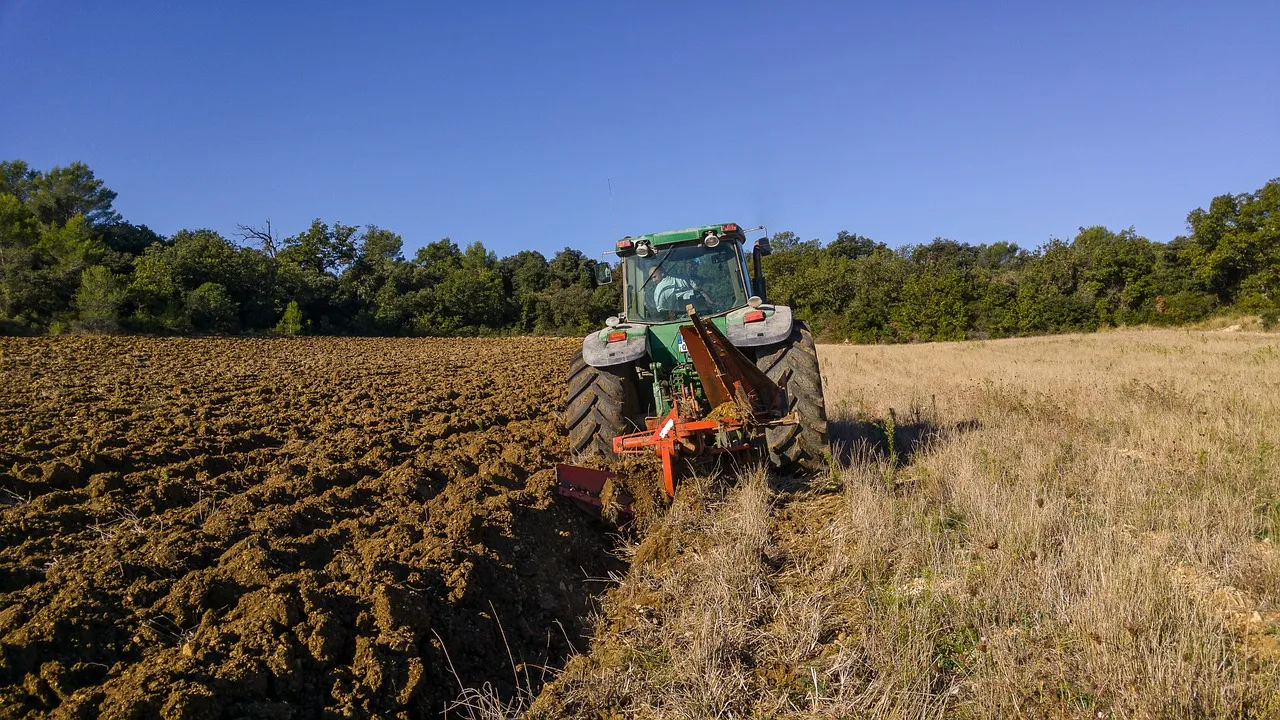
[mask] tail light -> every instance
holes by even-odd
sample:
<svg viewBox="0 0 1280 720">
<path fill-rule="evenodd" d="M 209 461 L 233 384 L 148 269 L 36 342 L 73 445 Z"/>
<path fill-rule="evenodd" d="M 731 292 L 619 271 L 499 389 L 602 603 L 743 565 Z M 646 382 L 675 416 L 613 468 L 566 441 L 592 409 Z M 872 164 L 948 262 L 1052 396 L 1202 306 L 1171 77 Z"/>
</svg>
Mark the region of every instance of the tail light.
<svg viewBox="0 0 1280 720">
<path fill-rule="evenodd" d="M 613 332 L 610 332 L 607 337 L 607 342 L 610 343 L 621 341 L 625 341 L 627 338 L 627 333 L 624 331 L 617 331 Z"/>
<path fill-rule="evenodd" d="M 743 316 L 743 323 L 749 323 L 763 321 L 765 318 L 765 313 L 761 310 L 754 310 L 747 313 Z"/>
<path fill-rule="evenodd" d="M 737 232 L 740 228 L 734 223 L 730 223 L 722 225 L 722 232 Z"/>
</svg>

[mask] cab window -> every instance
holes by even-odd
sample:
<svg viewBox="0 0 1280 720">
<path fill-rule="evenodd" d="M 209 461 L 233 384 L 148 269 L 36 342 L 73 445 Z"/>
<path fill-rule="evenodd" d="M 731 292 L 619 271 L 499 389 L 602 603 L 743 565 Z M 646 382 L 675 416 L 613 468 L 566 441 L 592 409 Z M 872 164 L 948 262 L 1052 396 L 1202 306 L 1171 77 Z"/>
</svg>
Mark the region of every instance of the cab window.
<svg viewBox="0 0 1280 720">
<path fill-rule="evenodd" d="M 714 248 L 707 248 L 701 243 L 660 249 L 652 256 L 645 258 L 634 256 L 626 260 L 627 310 L 629 319 L 644 322 L 667 322 L 687 318 L 686 306 L 692 304 L 701 315 L 716 315 L 746 304 L 746 291 L 737 244 L 727 239 Z"/>
</svg>

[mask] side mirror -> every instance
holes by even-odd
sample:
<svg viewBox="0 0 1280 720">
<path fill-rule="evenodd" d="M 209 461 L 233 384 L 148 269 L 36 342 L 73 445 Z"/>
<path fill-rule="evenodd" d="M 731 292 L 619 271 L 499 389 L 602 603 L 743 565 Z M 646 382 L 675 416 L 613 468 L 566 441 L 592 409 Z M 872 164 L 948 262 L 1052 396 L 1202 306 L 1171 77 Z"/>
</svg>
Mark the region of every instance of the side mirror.
<svg viewBox="0 0 1280 720">
<path fill-rule="evenodd" d="M 766 281 L 763 273 L 762 258 L 772 253 L 768 237 L 762 237 L 755 242 L 752 253 L 753 275 L 752 284 L 753 294 L 767 302 Z"/>
<path fill-rule="evenodd" d="M 595 265 L 595 273 L 597 285 L 602 285 L 612 283 L 612 268 L 610 264 L 606 262 L 600 262 Z"/>
</svg>

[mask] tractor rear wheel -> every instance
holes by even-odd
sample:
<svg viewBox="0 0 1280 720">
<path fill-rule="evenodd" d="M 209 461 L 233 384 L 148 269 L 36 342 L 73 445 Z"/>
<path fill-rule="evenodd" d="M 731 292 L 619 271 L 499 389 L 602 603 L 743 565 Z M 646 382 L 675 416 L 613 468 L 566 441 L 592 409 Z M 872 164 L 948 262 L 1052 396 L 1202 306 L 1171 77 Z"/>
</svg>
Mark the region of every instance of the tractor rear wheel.
<svg viewBox="0 0 1280 720">
<path fill-rule="evenodd" d="M 636 431 L 635 418 L 641 414 L 634 365 L 630 363 L 611 367 L 599 368 L 587 365 L 580 350 L 571 361 L 568 383 L 569 390 L 562 418 L 569 434 L 573 452 L 580 456 L 594 456 L 615 457 L 612 444 L 613 437 Z"/>
<path fill-rule="evenodd" d="M 765 429 L 770 465 L 783 472 L 818 472 L 825 468 L 827 448 L 827 422 L 820 370 L 814 340 L 806 324 L 796 321 L 788 339 L 779 344 L 763 348 L 758 355 L 757 365 L 771 379 L 778 381 L 787 370 L 792 371 L 786 386 L 789 412 L 795 412 L 799 419 L 799 425 L 784 425 Z"/>
</svg>

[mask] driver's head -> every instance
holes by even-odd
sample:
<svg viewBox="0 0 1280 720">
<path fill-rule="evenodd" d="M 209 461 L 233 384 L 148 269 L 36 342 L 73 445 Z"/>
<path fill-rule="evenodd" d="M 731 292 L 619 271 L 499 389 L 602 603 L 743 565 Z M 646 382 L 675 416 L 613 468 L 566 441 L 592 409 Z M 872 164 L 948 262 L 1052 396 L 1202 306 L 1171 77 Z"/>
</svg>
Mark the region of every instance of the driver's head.
<svg viewBox="0 0 1280 720">
<path fill-rule="evenodd" d="M 661 280 L 660 279 L 665 276 L 665 272 L 660 265 L 655 265 L 654 267 L 650 268 L 647 275 L 647 279 L 651 281 Z"/>
</svg>

